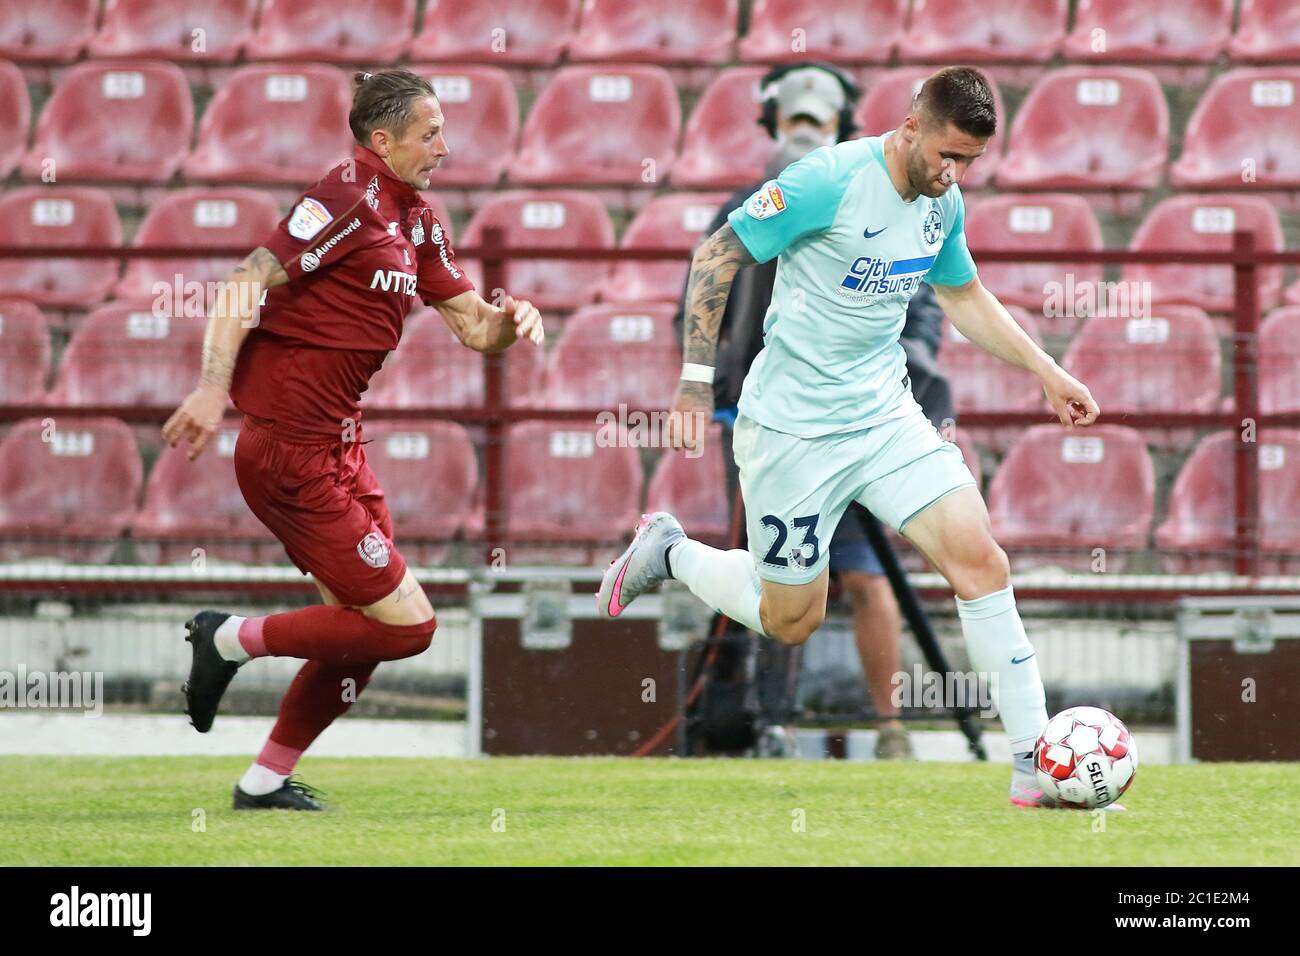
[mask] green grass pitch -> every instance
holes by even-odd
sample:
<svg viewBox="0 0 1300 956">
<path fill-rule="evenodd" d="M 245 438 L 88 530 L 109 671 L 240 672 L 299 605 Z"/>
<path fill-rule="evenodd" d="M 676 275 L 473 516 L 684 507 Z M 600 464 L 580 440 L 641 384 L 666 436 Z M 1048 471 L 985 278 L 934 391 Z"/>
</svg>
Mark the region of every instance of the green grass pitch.
<svg viewBox="0 0 1300 956">
<path fill-rule="evenodd" d="M 332 813 L 233 812 L 229 792 L 248 761 L 241 758 L 62 758 L 0 757 L 0 865 L 588 865 L 1300 865 L 1300 764 L 1231 764 L 1143 767 L 1125 800 L 1128 814 L 1015 810 L 1005 800 L 1009 769 L 1002 765 L 853 763 L 820 761 L 568 759 L 305 759 L 302 777 L 325 791 Z"/>
</svg>

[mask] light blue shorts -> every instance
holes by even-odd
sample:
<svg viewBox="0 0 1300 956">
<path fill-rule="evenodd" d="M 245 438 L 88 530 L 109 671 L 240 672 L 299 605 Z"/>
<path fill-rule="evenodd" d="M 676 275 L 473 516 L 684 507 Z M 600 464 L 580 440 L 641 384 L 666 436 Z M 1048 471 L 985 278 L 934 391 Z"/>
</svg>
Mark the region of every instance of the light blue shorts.
<svg viewBox="0 0 1300 956">
<path fill-rule="evenodd" d="M 830 560 L 830 542 L 848 504 L 855 499 L 887 525 L 901 532 L 909 520 L 940 498 L 960 488 L 977 484 L 956 445 L 945 440 L 917 407 L 907 415 L 858 431 L 807 439 L 766 428 L 741 414 L 737 420 L 732 441 L 745 504 L 749 547 L 761 578 L 784 584 L 805 584 L 817 579 Z"/>
</svg>

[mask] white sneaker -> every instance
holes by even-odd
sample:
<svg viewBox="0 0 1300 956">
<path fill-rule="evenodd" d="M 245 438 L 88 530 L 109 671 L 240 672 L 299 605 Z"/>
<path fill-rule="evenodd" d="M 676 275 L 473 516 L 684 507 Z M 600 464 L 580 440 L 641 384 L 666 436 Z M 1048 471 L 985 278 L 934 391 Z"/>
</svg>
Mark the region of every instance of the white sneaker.
<svg viewBox="0 0 1300 956">
<path fill-rule="evenodd" d="M 634 540 L 618 559 L 612 562 L 604 575 L 597 597 L 598 612 L 603 619 L 615 619 L 630 603 L 647 590 L 669 578 L 666 557 L 666 552 L 669 547 L 686 537 L 684 530 L 673 516 L 664 511 L 643 515 L 635 531 Z"/>
</svg>

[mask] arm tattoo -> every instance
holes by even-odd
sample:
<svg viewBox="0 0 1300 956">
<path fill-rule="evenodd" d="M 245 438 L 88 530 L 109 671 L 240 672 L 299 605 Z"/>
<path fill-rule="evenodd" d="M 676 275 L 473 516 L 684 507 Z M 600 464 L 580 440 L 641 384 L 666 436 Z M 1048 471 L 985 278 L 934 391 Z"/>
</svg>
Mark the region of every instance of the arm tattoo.
<svg viewBox="0 0 1300 956">
<path fill-rule="evenodd" d="M 247 329 L 246 324 L 256 312 L 263 289 L 288 282 L 288 277 L 277 258 L 265 247 L 257 247 L 231 272 L 231 278 L 217 294 L 211 308 L 209 325 L 204 339 L 200 380 L 224 390 L 229 389 L 232 381 L 241 337 L 232 343 L 228 329 L 231 321 Z"/>
<path fill-rule="evenodd" d="M 725 224 L 699 247 L 694 256 L 686 293 L 686 317 L 683 353 L 686 362 L 713 366 L 721 320 L 735 274 L 742 266 L 753 264 L 754 260 L 729 224 Z"/>
</svg>

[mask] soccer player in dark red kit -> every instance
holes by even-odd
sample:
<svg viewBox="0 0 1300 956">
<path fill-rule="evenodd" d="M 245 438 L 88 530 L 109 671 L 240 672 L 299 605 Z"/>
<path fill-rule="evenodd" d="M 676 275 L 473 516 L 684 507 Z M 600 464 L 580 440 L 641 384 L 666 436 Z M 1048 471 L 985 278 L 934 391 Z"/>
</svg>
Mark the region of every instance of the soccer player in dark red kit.
<svg viewBox="0 0 1300 956">
<path fill-rule="evenodd" d="M 479 352 L 500 351 L 521 338 L 543 343 L 542 317 L 530 303 L 505 297 L 499 308 L 482 299 L 456 263 L 447 235 L 419 193 L 448 151 L 439 103 L 429 83 L 408 71 L 357 74 L 349 122 L 357 144 L 354 154 L 305 193 L 274 233 L 236 268 L 210 309 L 199 384 L 162 428 L 169 445 L 188 440 L 190 461 L 198 457 L 219 425 L 229 397 L 244 416 L 234 456 L 239 487 L 252 512 L 276 535 L 295 564 L 313 578 L 325 604 L 259 618 L 203 610 L 186 624 L 194 658 L 185 691 L 188 714 L 199 733 L 210 729 L 222 695 L 239 667 L 253 657 L 280 656 L 306 660 L 287 692 L 266 746 L 234 788 L 235 809 L 322 809 L 311 788 L 290 775 L 302 753 L 355 700 L 380 662 L 417 655 L 429 647 L 436 625 L 434 610 L 397 549 L 383 493 L 366 461 L 360 424 L 359 396 L 395 346 L 416 296 L 436 309 L 464 345 Z"/>
</svg>

